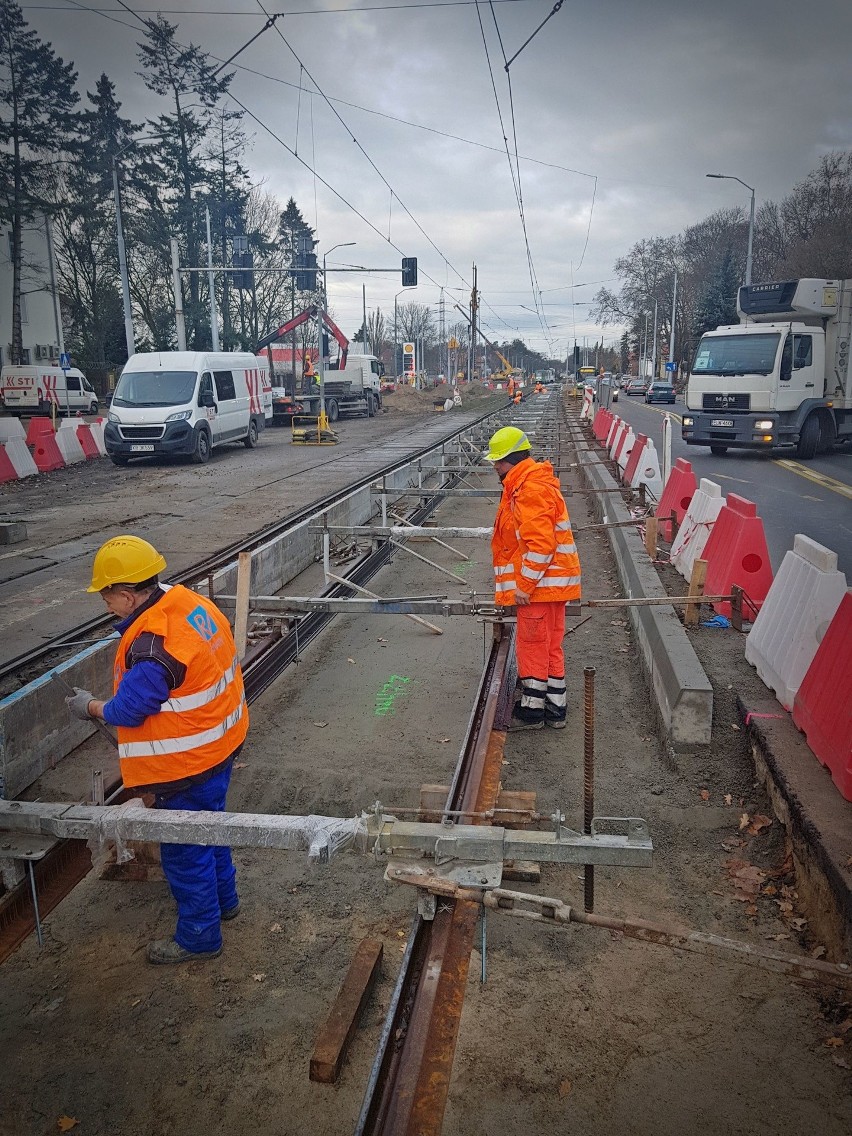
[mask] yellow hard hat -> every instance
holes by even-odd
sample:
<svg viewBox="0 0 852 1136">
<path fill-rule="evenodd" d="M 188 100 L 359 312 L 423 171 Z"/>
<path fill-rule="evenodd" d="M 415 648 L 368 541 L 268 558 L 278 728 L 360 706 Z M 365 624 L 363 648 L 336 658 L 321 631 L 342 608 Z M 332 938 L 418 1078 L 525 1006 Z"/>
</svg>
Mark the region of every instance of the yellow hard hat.
<svg viewBox="0 0 852 1136">
<path fill-rule="evenodd" d="M 139 537 L 131 535 L 123 535 L 111 539 L 101 546 L 94 559 L 91 584 L 87 592 L 99 592 L 105 588 L 121 583 L 141 583 L 157 575 L 166 568 L 166 560 L 150 543 Z"/>
<path fill-rule="evenodd" d="M 503 427 L 495 432 L 489 442 L 489 448 L 484 460 L 494 462 L 499 461 L 516 452 L 527 451 L 531 450 L 531 444 L 525 433 L 517 427 Z"/>
</svg>

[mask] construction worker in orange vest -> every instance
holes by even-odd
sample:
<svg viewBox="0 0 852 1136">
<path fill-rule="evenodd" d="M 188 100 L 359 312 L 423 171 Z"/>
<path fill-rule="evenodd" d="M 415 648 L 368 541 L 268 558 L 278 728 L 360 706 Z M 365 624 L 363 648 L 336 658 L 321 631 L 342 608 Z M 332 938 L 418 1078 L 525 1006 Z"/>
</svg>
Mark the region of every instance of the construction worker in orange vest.
<svg viewBox="0 0 852 1136">
<path fill-rule="evenodd" d="M 541 394 L 545 389 L 544 385 L 539 381 L 537 381 L 533 391 L 537 394 Z"/>
<path fill-rule="evenodd" d="M 522 401 L 522 392 L 519 390 L 517 390 L 513 398 L 513 405 L 520 405 Z"/>
<path fill-rule="evenodd" d="M 113 698 L 103 702 L 79 687 L 66 701 L 72 714 L 82 719 L 98 718 L 116 727 L 121 774 L 125 787 L 154 794 L 156 808 L 223 812 L 234 758 L 243 745 L 248 729 L 248 712 L 238 655 L 227 619 L 211 601 L 181 585 L 167 586 L 158 583 L 167 561 L 144 539 L 128 535 L 108 540 L 95 555 L 90 592 L 99 592 L 122 634 L 114 664 Z M 151 963 L 165 964 L 218 956 L 222 949 L 221 921 L 235 918 L 240 909 L 230 848 L 165 843 L 161 847 L 162 867 L 179 910 L 174 938 L 150 942 L 146 956 Z"/>
<path fill-rule="evenodd" d="M 510 376 L 508 380 L 507 387 L 508 394 L 510 398 L 514 398 L 515 393 L 517 385 L 514 376 Z"/>
<path fill-rule="evenodd" d="M 516 652 L 521 696 L 513 711 L 510 730 L 539 730 L 546 725 L 556 729 L 564 728 L 567 706 L 563 646 L 566 601 L 580 599 L 581 589 L 580 565 L 565 501 L 550 463 L 533 461 L 528 437 L 517 427 L 503 427 L 491 437 L 485 459 L 493 463 L 503 488 L 490 545 L 495 576 L 495 604 L 517 607 Z"/>
</svg>

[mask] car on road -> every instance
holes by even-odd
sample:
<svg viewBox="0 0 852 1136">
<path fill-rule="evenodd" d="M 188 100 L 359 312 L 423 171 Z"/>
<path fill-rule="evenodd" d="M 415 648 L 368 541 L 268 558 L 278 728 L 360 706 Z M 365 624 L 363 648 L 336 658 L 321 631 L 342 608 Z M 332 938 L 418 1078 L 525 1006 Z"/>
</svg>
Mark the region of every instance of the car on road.
<svg viewBox="0 0 852 1136">
<path fill-rule="evenodd" d="M 654 382 L 647 390 L 645 394 L 645 402 L 650 404 L 656 402 L 675 404 L 676 396 L 674 388 L 671 383 L 659 382 Z"/>
<path fill-rule="evenodd" d="M 644 379 L 640 378 L 633 378 L 627 383 L 626 392 L 628 396 L 644 394 L 647 385 Z"/>
</svg>

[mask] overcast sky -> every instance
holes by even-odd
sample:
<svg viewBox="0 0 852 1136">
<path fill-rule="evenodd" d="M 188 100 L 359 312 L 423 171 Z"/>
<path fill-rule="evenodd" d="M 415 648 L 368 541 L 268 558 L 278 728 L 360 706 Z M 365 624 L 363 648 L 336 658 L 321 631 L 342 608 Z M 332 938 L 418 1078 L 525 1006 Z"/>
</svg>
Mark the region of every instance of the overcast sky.
<svg viewBox="0 0 852 1136">
<path fill-rule="evenodd" d="M 748 204 L 748 192 L 735 182 L 705 180 L 706 172 L 733 174 L 755 187 L 758 201 L 784 197 L 827 151 L 852 149 L 852 1 L 840 0 L 568 0 L 510 66 L 528 244 L 550 340 L 561 354 L 574 339 L 602 334 L 587 318 L 588 303 L 602 280 L 616 288 L 612 264 L 639 238 L 676 233 L 719 207 Z M 386 0 L 261 0 L 269 12 L 288 12 L 276 25 L 345 122 L 343 126 L 321 96 L 299 96 L 300 64 L 273 28 L 239 56 L 231 91 L 243 104 L 292 148 L 298 143 L 298 154 L 380 231 L 381 237 L 255 122 L 245 122 L 253 141 L 246 161 L 252 177 L 284 201 L 293 194 L 320 239 L 319 255 L 341 241 L 357 245 L 331 253 L 328 266 L 398 267 L 398 248 L 419 260 L 421 285 L 398 298 L 437 305 L 442 284 L 453 302 L 468 304 L 472 262 L 477 264 L 486 333 L 492 338 L 519 337 L 541 350 L 548 341 L 536 315 L 527 252 L 479 21 L 483 27 L 510 149 L 515 152 L 507 83 L 494 15 L 509 58 L 553 8 L 552 0 L 531 0 L 394 7 Z M 114 0 L 39 0 L 51 8 L 23 4 L 25 18 L 78 70 L 80 89 L 92 89 L 102 69 L 114 81 L 128 117 L 156 116 L 162 105 L 136 77 L 139 24 Z M 179 27 L 179 37 L 224 60 L 261 28 L 265 19 L 256 0 L 169 0 L 162 13 Z M 399 274 L 329 274 L 330 305 L 349 335 L 360 325 L 361 286 L 366 283 L 368 308 L 382 307 L 391 321 Z M 133 10 L 145 15 L 155 12 L 152 0 L 132 0 Z"/>
</svg>

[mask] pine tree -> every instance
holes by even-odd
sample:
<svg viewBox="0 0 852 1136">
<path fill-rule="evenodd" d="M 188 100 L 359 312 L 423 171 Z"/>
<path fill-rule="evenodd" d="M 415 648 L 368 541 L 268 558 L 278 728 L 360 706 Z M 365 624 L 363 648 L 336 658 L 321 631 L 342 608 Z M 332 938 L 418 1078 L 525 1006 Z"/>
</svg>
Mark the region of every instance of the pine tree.
<svg viewBox="0 0 852 1136">
<path fill-rule="evenodd" d="M 72 64 L 66 64 L 25 23 L 20 7 L 12 0 L 0 0 L 0 108 L 0 145 L 8 151 L 0 168 L 0 221 L 11 225 L 11 257 L 13 269 L 12 300 L 12 363 L 22 363 L 21 286 L 23 263 L 23 227 L 39 215 L 52 212 L 54 208 L 51 186 L 55 181 L 56 168 L 55 159 L 62 139 L 68 144 L 74 129 L 74 109 L 79 97 L 74 87 L 76 75 Z"/>
<path fill-rule="evenodd" d="M 734 324 L 738 322 L 737 303 L 739 284 L 739 273 L 732 248 L 727 248 L 717 269 L 708 279 L 699 294 L 694 310 L 692 331 L 696 340 L 706 331 L 725 324 Z"/>
</svg>

